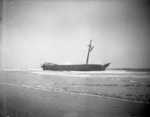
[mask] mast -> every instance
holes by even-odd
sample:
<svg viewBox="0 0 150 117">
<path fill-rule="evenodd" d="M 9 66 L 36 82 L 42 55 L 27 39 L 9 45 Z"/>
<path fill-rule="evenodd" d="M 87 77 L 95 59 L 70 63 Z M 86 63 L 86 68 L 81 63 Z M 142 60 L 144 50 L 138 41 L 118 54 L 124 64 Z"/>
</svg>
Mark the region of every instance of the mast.
<svg viewBox="0 0 150 117">
<path fill-rule="evenodd" d="M 94 46 L 91 45 L 92 41 L 93 40 L 90 40 L 90 44 L 88 45 L 89 47 L 87 56 L 86 65 L 88 64 L 89 57 L 90 53 L 94 47 Z"/>
</svg>

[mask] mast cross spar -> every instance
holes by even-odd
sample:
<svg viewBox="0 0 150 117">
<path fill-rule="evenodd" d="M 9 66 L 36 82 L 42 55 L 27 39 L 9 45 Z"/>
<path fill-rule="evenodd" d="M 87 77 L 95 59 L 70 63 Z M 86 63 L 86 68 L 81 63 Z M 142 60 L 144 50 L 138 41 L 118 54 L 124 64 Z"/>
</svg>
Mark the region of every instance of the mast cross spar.
<svg viewBox="0 0 150 117">
<path fill-rule="evenodd" d="M 90 44 L 88 45 L 89 47 L 87 56 L 86 65 L 88 64 L 89 58 L 90 53 L 94 47 L 94 46 L 91 45 L 92 41 L 93 40 L 90 40 Z"/>
</svg>

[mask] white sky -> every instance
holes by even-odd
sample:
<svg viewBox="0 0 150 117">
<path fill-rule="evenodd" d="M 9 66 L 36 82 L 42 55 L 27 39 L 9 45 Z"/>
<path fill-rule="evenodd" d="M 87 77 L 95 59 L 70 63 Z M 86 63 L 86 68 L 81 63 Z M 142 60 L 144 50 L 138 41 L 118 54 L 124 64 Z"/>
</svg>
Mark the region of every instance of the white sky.
<svg viewBox="0 0 150 117">
<path fill-rule="evenodd" d="M 48 0 L 4 0 L 2 17 L 3 19 L 1 22 L 3 34 L 1 42 L 1 68 L 40 68 L 41 63 L 48 62 L 59 64 L 71 63 L 74 64 L 82 64 L 86 62 L 86 59 L 89 41 L 93 39 L 94 50 L 91 53 L 89 63 L 104 64 L 108 62 L 112 63 L 110 67 L 116 67 L 114 68 L 123 67 L 132 67 L 137 68 L 150 67 L 150 46 L 149 48 L 150 40 L 150 13 L 149 4 L 145 1 L 129 0 L 83 0 L 69 1 L 65 0 L 61 1 L 57 0 L 56 1 Z"/>
</svg>

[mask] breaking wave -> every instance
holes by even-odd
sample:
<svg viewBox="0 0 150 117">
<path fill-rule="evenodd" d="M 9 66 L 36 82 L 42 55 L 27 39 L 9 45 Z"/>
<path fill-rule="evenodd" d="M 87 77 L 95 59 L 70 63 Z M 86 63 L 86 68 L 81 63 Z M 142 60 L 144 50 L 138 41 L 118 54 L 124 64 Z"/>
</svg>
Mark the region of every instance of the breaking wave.
<svg viewBox="0 0 150 117">
<path fill-rule="evenodd" d="M 89 72 L 81 71 L 44 71 L 38 70 L 40 71 L 32 71 L 33 74 L 44 75 L 53 75 L 66 76 L 81 77 L 93 77 L 108 78 L 130 78 L 128 77 L 133 78 L 149 78 L 150 74 L 150 72 L 144 72 L 146 71 L 142 72 L 129 71 L 121 70 L 114 70 L 98 71 L 89 71 L 91 72 L 87 71 Z"/>
</svg>

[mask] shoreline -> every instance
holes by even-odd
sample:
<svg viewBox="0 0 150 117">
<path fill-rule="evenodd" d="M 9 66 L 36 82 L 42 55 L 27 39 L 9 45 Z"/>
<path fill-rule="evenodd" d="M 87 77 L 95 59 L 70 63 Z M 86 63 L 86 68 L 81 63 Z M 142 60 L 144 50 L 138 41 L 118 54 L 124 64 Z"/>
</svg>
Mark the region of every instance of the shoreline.
<svg viewBox="0 0 150 117">
<path fill-rule="evenodd" d="M 0 107 L 1 111 L 0 112 L 1 116 L 4 115 L 12 117 L 16 117 L 21 115 L 23 117 L 49 117 L 47 116 L 54 117 L 104 117 L 102 116 L 109 117 L 114 117 L 119 116 L 126 117 L 135 116 L 142 117 L 147 115 L 150 114 L 149 110 L 150 110 L 150 104 L 132 102 L 120 100 L 113 99 L 105 97 L 92 96 L 86 95 L 74 95 L 67 93 L 58 92 L 52 91 L 46 91 L 37 89 L 37 90 L 29 88 L 12 86 L 11 85 L 1 84 L 0 87 Z"/>
<path fill-rule="evenodd" d="M 107 98 L 113 100 L 119 100 L 124 101 L 137 103 L 150 104 L 150 102 L 146 102 L 142 101 L 132 100 L 120 98 L 108 96 L 104 96 L 91 94 L 85 93 L 76 92 L 72 92 L 68 91 L 69 92 L 63 91 L 51 90 L 38 88 L 33 87 L 35 88 L 26 85 L 22 85 L 7 83 L 0 83 L 0 85 L 6 85 L 18 87 L 29 88 L 30 89 L 44 91 L 50 92 L 50 91 L 58 93 L 63 93 L 72 95 L 76 95 L 91 96 L 96 97 Z"/>
</svg>

